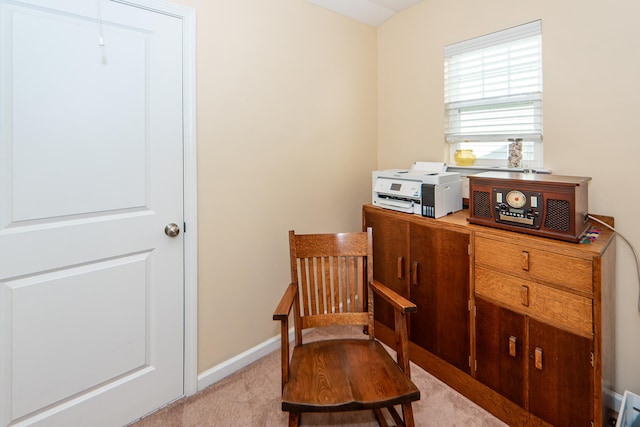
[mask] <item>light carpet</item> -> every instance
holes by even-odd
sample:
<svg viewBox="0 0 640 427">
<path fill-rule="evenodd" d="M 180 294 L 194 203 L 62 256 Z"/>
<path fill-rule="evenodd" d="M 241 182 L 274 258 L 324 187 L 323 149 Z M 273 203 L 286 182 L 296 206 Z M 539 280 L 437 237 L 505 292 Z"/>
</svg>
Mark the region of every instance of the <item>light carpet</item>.
<svg viewBox="0 0 640 427">
<path fill-rule="evenodd" d="M 131 425 L 135 427 L 186 427 L 219 426 L 229 427 L 240 426 L 260 426 L 271 427 L 288 425 L 288 414 L 281 411 L 280 400 L 281 375 L 280 360 L 280 352 L 276 351 L 227 377 L 192 396 L 181 399 L 143 418 Z M 412 363 L 411 370 L 412 379 L 421 391 L 421 399 L 413 404 L 415 418 L 417 426 L 461 427 L 476 426 L 490 427 L 507 426 L 505 424 L 416 365 Z M 333 426 L 372 427 L 378 425 L 371 411 L 311 414 L 302 414 L 300 426 Z M 305 336 L 305 341 L 333 337 L 361 335 L 361 328 L 350 329 L 346 332 L 342 329 L 326 328 L 322 330 L 316 330 Z"/>
</svg>

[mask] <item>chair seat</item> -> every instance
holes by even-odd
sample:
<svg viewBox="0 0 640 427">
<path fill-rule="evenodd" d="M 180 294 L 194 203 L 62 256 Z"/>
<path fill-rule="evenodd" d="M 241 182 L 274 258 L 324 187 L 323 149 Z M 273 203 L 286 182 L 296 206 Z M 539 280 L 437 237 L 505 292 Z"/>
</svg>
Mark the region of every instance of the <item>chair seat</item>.
<svg viewBox="0 0 640 427">
<path fill-rule="evenodd" d="M 307 343 L 294 349 L 290 366 L 289 379 L 283 390 L 282 410 L 293 412 L 326 412 L 356 410 L 381 408 L 420 400 L 420 391 L 399 367 L 391 356 L 378 341 L 366 339 L 336 339 Z"/>
</svg>

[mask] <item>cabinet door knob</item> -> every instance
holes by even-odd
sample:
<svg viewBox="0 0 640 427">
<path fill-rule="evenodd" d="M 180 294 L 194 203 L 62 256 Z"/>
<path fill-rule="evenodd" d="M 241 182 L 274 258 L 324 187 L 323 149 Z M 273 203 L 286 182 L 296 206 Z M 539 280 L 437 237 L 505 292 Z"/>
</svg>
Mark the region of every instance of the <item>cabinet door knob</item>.
<svg viewBox="0 0 640 427">
<path fill-rule="evenodd" d="M 515 336 L 510 336 L 509 339 L 509 355 L 512 357 L 516 357 L 516 344 L 517 340 Z"/>
<path fill-rule="evenodd" d="M 543 369 L 543 351 L 540 347 L 536 347 L 535 350 L 534 355 L 534 365 L 536 369 L 541 370 Z"/>
<path fill-rule="evenodd" d="M 413 261 L 412 274 L 412 285 L 417 286 L 418 286 L 418 263 L 416 260 L 414 263 Z"/>
<path fill-rule="evenodd" d="M 399 279 L 403 279 L 404 275 L 404 260 L 402 256 L 399 256 L 397 260 L 397 278 Z"/>
</svg>

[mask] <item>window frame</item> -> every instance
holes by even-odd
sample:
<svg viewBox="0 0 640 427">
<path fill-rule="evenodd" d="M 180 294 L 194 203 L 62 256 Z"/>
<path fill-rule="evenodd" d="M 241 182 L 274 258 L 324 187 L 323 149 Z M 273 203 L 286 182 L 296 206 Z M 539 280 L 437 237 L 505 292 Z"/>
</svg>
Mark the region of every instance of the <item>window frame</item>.
<svg viewBox="0 0 640 427">
<path fill-rule="evenodd" d="M 522 138 L 524 147 L 524 167 L 543 167 L 542 54 L 542 30 L 541 19 L 528 23 L 447 46 L 444 50 L 445 82 L 445 142 L 449 147 L 449 159 L 452 164 L 454 152 L 459 149 L 474 149 L 479 154 L 475 164 L 479 166 L 507 167 L 509 139 Z M 463 114 L 467 115 L 467 119 L 461 119 Z M 501 85 L 493 84 L 497 79 Z M 467 125 L 466 133 L 462 128 Z"/>
</svg>

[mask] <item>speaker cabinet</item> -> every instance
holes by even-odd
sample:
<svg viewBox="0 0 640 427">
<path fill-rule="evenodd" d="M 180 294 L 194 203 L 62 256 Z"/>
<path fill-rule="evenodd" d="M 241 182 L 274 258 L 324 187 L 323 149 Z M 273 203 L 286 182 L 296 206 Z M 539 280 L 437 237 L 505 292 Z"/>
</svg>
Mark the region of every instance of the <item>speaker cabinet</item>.
<svg viewBox="0 0 640 427">
<path fill-rule="evenodd" d="M 578 242 L 589 227 L 588 214 L 588 183 L 592 178 L 543 174 L 529 174 L 505 172 L 486 172 L 469 176 L 469 222 L 482 225 L 574 242 Z"/>
</svg>

